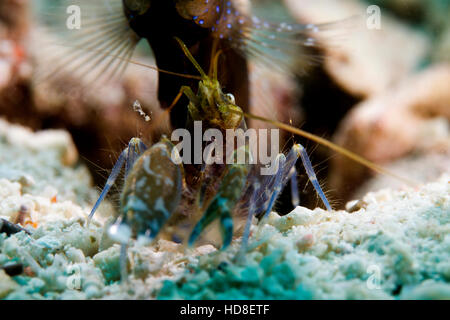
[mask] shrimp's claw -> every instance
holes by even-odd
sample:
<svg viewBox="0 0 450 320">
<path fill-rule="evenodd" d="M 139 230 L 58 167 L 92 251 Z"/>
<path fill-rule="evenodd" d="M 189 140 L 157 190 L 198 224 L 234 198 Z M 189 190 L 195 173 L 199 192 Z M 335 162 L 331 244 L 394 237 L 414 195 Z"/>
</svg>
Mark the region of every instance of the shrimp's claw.
<svg viewBox="0 0 450 320">
<path fill-rule="evenodd" d="M 99 198 L 93 208 L 89 217 L 91 219 L 100 204 L 104 199 L 125 165 L 125 183 L 121 196 L 120 225 L 126 225 L 130 230 L 130 235 L 148 235 L 152 240 L 156 237 L 162 228 L 175 211 L 181 199 L 182 189 L 183 170 L 177 150 L 169 141 L 165 139 L 149 148 L 138 138 L 131 138 L 127 148 L 123 150 L 113 169 Z"/>
<path fill-rule="evenodd" d="M 182 192 L 182 165 L 174 158 L 173 153 L 175 149 L 172 144 L 166 141 L 162 141 L 154 145 L 139 157 L 134 163 L 128 174 L 123 191 L 121 195 L 121 212 L 125 223 L 129 225 L 134 235 L 147 235 L 151 239 L 155 238 L 175 211 L 180 201 Z"/>
<path fill-rule="evenodd" d="M 221 227 L 223 243 L 222 248 L 226 248 L 231 242 L 232 235 L 233 231 L 233 223 L 231 219 L 230 212 L 229 204 L 228 199 L 223 198 L 219 193 L 210 205 L 207 210 L 198 223 L 197 223 L 192 231 L 188 241 L 188 245 L 189 247 L 193 246 L 195 242 L 203 231 L 215 220 L 219 218 L 221 223 Z M 225 221 L 225 227 L 223 224 Z"/>
<path fill-rule="evenodd" d="M 231 213 L 241 198 L 245 188 L 249 171 L 248 165 L 243 164 L 229 164 L 227 170 L 228 170 L 221 183 L 217 193 L 201 219 L 195 226 L 189 238 L 188 243 L 189 247 L 193 245 L 203 230 L 216 219 L 220 219 L 220 225 L 222 237 L 222 249 L 226 249 L 232 241 L 233 231 L 233 221 Z M 234 152 L 235 156 L 240 151 L 249 154 L 248 146 L 243 146 Z"/>
</svg>

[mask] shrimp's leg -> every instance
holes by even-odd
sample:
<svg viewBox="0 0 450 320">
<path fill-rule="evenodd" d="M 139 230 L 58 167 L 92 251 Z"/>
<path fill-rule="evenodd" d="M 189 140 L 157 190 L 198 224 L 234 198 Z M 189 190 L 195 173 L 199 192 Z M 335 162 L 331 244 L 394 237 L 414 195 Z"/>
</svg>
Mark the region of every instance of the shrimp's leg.
<svg viewBox="0 0 450 320">
<path fill-rule="evenodd" d="M 125 175 L 127 176 L 135 161 L 147 148 L 145 144 L 138 138 L 132 138 L 129 143 L 127 148 L 122 151 L 111 172 L 104 187 L 89 216 L 88 220 L 90 221 L 93 217 L 100 204 L 104 199 L 112 186 L 115 182 L 125 162 Z"/>
<path fill-rule="evenodd" d="M 259 187 L 259 182 L 255 182 L 253 185 L 253 190 L 252 195 L 250 199 L 249 205 L 249 209 L 245 226 L 244 232 L 242 237 L 241 246 L 238 253 L 237 254 L 236 259 L 237 261 L 241 261 L 245 254 L 247 250 L 249 237 L 250 237 L 250 231 L 253 218 L 256 212 L 255 208 L 256 202 L 256 196 L 257 198 L 260 185 Z"/>
<path fill-rule="evenodd" d="M 286 158 L 283 154 L 279 154 L 276 159 L 276 167 L 277 169 L 275 179 L 274 189 L 267 208 L 263 218 L 267 217 L 271 211 L 276 200 L 284 185 L 283 182 L 283 174 L 284 170 L 283 170 L 286 162 Z"/>
<path fill-rule="evenodd" d="M 309 179 L 313 185 L 317 193 L 321 199 L 325 206 L 328 211 L 332 211 L 332 209 L 319 183 L 308 155 L 304 147 L 300 144 L 297 144 L 293 146 L 292 150 L 296 152 L 296 153 L 300 155 L 302 162 L 307 174 Z"/>
<path fill-rule="evenodd" d="M 186 86 L 182 86 L 179 92 L 171 104 L 171 105 L 166 109 L 170 111 L 178 102 L 181 98 L 183 94 L 187 96 L 190 101 L 194 102 L 195 105 L 198 101 L 196 100 L 198 100 L 195 94 L 190 87 Z"/>
<path fill-rule="evenodd" d="M 203 110 L 199 110 L 197 106 L 201 105 L 201 101 L 200 100 L 190 87 L 186 86 L 182 86 L 179 92 L 172 103 L 166 111 L 169 112 L 178 102 L 180 98 L 184 95 L 187 97 L 190 102 L 188 105 L 188 111 L 192 119 L 201 119 L 200 115 L 204 112 Z"/>
<path fill-rule="evenodd" d="M 297 171 L 295 167 L 296 166 L 293 166 L 290 173 L 290 180 L 291 194 L 291 198 L 292 204 L 294 208 L 300 205 L 300 201 L 299 194 L 297 176 Z"/>
<path fill-rule="evenodd" d="M 128 274 L 127 267 L 128 259 L 127 255 L 128 243 L 131 237 L 131 231 L 130 227 L 123 223 L 122 217 L 120 217 L 109 227 L 108 231 L 109 237 L 120 244 L 119 264 L 120 274 L 121 280 L 128 280 Z"/>
<path fill-rule="evenodd" d="M 285 158 L 281 154 L 277 156 L 276 165 L 277 170 L 275 175 L 269 178 L 260 189 L 259 193 L 263 195 L 263 203 L 270 201 L 264 213 L 263 218 L 267 217 L 271 210 L 279 194 L 287 183 L 289 179 L 291 180 L 292 202 L 295 207 L 299 204 L 298 190 L 296 178 L 297 176 L 295 165 L 299 157 L 301 158 L 307 174 L 317 193 L 322 200 L 326 208 L 330 211 L 332 210 L 326 197 L 320 186 L 309 158 L 303 146 L 299 144 L 295 144 Z M 267 195 L 267 186 L 270 186 L 271 193 Z M 260 215 L 259 211 L 256 215 Z"/>
</svg>

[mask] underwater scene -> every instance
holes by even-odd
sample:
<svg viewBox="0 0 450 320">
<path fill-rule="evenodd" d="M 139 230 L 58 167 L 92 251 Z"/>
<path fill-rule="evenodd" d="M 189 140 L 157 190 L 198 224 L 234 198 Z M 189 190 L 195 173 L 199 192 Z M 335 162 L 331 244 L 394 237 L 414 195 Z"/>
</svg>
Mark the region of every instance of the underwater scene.
<svg viewBox="0 0 450 320">
<path fill-rule="evenodd" d="M 450 0 L 0 0 L 0 300 L 450 300 Z M 179 314 L 199 315 L 202 309 L 182 309 Z"/>
</svg>

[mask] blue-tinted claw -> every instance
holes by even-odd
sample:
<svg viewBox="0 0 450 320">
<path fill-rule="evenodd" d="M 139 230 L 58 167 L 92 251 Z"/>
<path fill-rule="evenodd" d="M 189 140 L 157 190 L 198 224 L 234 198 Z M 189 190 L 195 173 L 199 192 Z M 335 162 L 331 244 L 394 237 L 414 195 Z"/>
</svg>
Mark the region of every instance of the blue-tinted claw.
<svg viewBox="0 0 450 320">
<path fill-rule="evenodd" d="M 144 152 L 135 162 L 128 174 L 121 196 L 121 211 L 124 218 L 124 222 L 128 224 L 132 230 L 134 235 L 148 235 L 151 239 L 155 238 L 175 211 L 181 199 L 182 189 L 182 166 L 174 163 L 171 159 L 172 146 L 164 142 L 160 142 Z"/>
<path fill-rule="evenodd" d="M 192 231 L 188 241 L 188 246 L 192 246 L 201 234 L 206 228 L 209 225 L 217 218 L 221 217 L 223 210 L 226 210 L 227 205 L 226 200 L 217 194 L 212 203 L 210 204 L 205 213 L 198 223 L 197 223 Z"/>
<path fill-rule="evenodd" d="M 197 224 L 194 228 L 189 238 L 188 242 L 188 246 L 192 246 L 201 234 L 206 228 L 210 224 L 217 218 L 221 219 L 220 220 L 220 226 L 222 237 L 223 244 L 222 245 L 222 249 L 226 249 L 230 244 L 232 240 L 233 232 L 233 221 L 229 210 L 227 204 L 227 200 L 220 197 L 216 197 L 202 218 Z"/>
<path fill-rule="evenodd" d="M 222 249 L 225 249 L 231 244 L 233 236 L 233 220 L 230 212 L 226 210 L 221 216 L 220 223 L 221 227 L 222 241 L 223 239 Z"/>
<path fill-rule="evenodd" d="M 200 220 L 196 225 L 191 233 L 187 245 L 192 246 L 198 238 L 203 230 L 215 220 L 220 219 L 223 244 L 221 248 L 225 249 L 231 243 L 233 234 L 233 222 L 231 214 L 242 195 L 247 179 L 248 171 L 248 167 L 244 165 L 233 164 L 228 166 L 228 171 L 225 175 L 222 181 L 218 191 L 215 197 Z"/>
</svg>

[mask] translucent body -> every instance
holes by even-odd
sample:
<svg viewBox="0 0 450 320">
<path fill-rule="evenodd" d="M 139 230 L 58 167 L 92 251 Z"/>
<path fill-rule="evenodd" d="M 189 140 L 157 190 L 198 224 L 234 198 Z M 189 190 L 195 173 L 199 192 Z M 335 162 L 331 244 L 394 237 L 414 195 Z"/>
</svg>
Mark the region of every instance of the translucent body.
<svg viewBox="0 0 450 320">
<path fill-rule="evenodd" d="M 183 192 L 182 187 L 187 187 L 183 166 L 175 164 L 172 157 L 174 147 L 168 140 L 164 140 L 150 148 L 146 147 L 140 139 L 133 138 L 126 149 L 122 152 L 98 200 L 91 213 L 91 218 L 115 181 L 121 169 L 125 164 L 125 182 L 121 197 L 121 206 L 118 224 L 124 226 L 123 230 L 131 236 L 145 235 L 152 239 L 158 235 L 171 218 L 176 218 L 175 214 L 180 203 Z M 199 220 L 193 228 L 189 237 L 189 245 L 193 245 L 203 230 L 215 220 L 220 220 L 224 248 L 230 244 L 233 232 L 232 212 L 243 194 L 248 172 L 248 165 L 231 165 L 222 166 L 213 172 L 222 178 L 214 195 L 205 197 L 206 189 L 201 187 L 190 191 L 196 193 L 196 202 L 194 211 L 200 211 L 202 217 L 190 216 L 195 220 Z M 236 129 L 242 122 L 242 115 L 236 114 L 243 111 L 234 104 L 231 98 L 223 93 L 217 78 L 207 76 L 192 56 L 186 46 L 178 39 L 183 50 L 199 71 L 202 76 L 197 94 L 194 94 L 190 87 L 182 87 L 180 94 L 184 94 L 191 100 L 188 107 L 191 120 L 204 121 L 207 126 L 214 126 L 225 129 L 231 128 Z M 116 238 L 126 243 L 127 239 L 118 234 Z"/>
<path fill-rule="evenodd" d="M 230 246 L 234 233 L 233 216 L 239 204 L 250 202 L 246 210 L 248 218 L 244 236 L 243 248 L 244 253 L 252 218 L 260 213 L 261 208 L 265 211 L 264 217 L 270 212 L 278 196 L 289 179 L 296 179 L 295 166 L 297 159 L 301 157 L 309 178 L 328 209 L 332 209 L 319 185 L 308 157 L 303 147 L 296 144 L 288 155 L 280 154 L 276 160 L 277 171 L 271 176 L 257 177 L 248 163 L 219 165 L 216 170 L 207 171 L 202 165 L 197 184 L 201 187 L 189 189 L 195 194 L 189 199 L 183 199 L 184 188 L 188 188 L 186 177 L 183 173 L 185 166 L 176 163 L 173 158 L 174 146 L 168 141 L 164 140 L 150 148 L 146 147 L 140 139 L 133 138 L 126 149 L 122 152 L 100 196 L 91 213 L 91 218 L 115 181 L 121 169 L 125 163 L 125 183 L 121 195 L 121 203 L 120 214 L 116 223 L 112 228 L 112 236 L 122 244 L 121 256 L 122 276 L 126 275 L 126 247 L 130 236 L 143 235 L 153 240 L 169 224 L 178 222 L 179 209 L 188 201 L 194 199 L 193 213 L 188 216 L 193 220 L 188 223 L 189 233 L 188 239 L 182 239 L 191 247 L 206 228 L 215 220 L 219 220 L 222 239 L 222 249 Z M 187 57 L 199 71 L 202 77 L 197 95 L 188 87 L 182 87 L 180 93 L 186 95 L 190 101 L 188 108 L 191 120 L 204 122 L 209 126 L 217 127 L 223 130 L 231 128 L 236 129 L 242 125 L 244 113 L 234 102 L 232 97 L 223 93 L 220 84 L 215 76 L 217 72 L 217 65 L 213 66 L 212 77 L 207 75 L 198 64 L 182 41 L 177 39 Z M 245 151 L 247 160 L 251 158 L 248 145 L 244 144 L 233 155 L 234 160 L 238 151 Z M 207 173 L 213 173 L 212 179 L 220 179 L 208 189 L 209 180 L 204 178 Z"/>
</svg>

